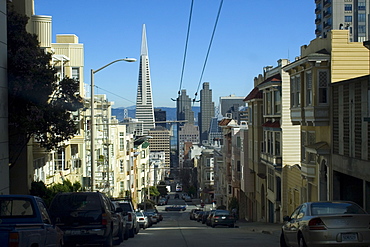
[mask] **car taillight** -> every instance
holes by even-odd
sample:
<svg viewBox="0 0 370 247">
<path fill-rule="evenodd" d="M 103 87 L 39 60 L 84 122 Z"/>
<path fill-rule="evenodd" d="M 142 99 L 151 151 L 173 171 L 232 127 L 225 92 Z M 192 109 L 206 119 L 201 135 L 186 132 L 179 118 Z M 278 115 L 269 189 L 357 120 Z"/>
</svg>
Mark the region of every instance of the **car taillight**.
<svg viewBox="0 0 370 247">
<path fill-rule="evenodd" d="M 219 219 L 219 216 L 215 216 L 212 218 L 216 219 Z"/>
<path fill-rule="evenodd" d="M 104 213 L 102 215 L 102 225 L 107 225 L 108 221 L 107 223 L 107 215 L 108 214 Z"/>
<path fill-rule="evenodd" d="M 311 219 L 308 223 L 309 229 L 312 230 L 326 230 L 326 227 L 322 220 L 319 218 L 315 218 Z"/>
<path fill-rule="evenodd" d="M 19 245 L 19 234 L 15 232 L 14 233 L 10 233 L 9 236 L 9 247 L 18 247 Z"/>
<path fill-rule="evenodd" d="M 229 216 L 229 219 L 234 219 L 234 216 Z"/>
</svg>

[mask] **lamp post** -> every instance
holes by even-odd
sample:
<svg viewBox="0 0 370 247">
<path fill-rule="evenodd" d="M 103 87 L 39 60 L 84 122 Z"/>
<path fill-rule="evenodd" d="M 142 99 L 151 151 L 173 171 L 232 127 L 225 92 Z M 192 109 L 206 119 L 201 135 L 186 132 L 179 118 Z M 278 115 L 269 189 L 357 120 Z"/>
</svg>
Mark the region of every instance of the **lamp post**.
<svg viewBox="0 0 370 247">
<path fill-rule="evenodd" d="M 90 130 L 90 134 L 91 148 L 90 152 L 91 158 L 90 156 L 91 164 L 91 175 L 90 186 L 90 190 L 93 191 L 95 190 L 95 173 L 94 175 L 95 169 L 95 135 L 94 137 L 95 131 L 95 121 L 94 110 L 95 106 L 94 95 L 94 86 L 95 88 L 94 81 L 94 74 L 107 67 L 114 63 L 121 61 L 131 62 L 135 62 L 137 60 L 134 58 L 126 58 L 122 59 L 119 59 L 111 62 L 100 68 L 96 70 L 91 69 L 91 111 Z"/>
</svg>

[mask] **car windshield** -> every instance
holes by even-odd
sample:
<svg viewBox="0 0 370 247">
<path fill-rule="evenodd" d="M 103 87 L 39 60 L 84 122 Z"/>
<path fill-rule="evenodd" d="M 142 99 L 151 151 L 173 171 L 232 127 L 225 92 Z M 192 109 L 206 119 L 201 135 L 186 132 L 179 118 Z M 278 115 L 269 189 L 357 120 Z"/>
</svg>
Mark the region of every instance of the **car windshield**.
<svg viewBox="0 0 370 247">
<path fill-rule="evenodd" d="M 91 193 L 92 194 L 79 193 L 76 193 L 72 194 L 61 194 L 58 196 L 56 196 L 51 206 L 51 210 L 55 211 L 86 210 L 97 210 L 101 209 L 101 203 L 99 199 L 97 194 Z"/>
<path fill-rule="evenodd" d="M 124 203 L 120 202 L 119 205 L 123 210 L 123 211 L 128 212 L 132 212 L 133 210 L 130 204 L 131 203 Z"/>
<path fill-rule="evenodd" d="M 348 214 L 366 214 L 366 212 L 360 207 L 358 205 L 347 202 L 319 202 L 317 203 L 312 203 L 311 206 L 311 213 L 313 216 L 322 215 L 329 215 Z"/>
</svg>

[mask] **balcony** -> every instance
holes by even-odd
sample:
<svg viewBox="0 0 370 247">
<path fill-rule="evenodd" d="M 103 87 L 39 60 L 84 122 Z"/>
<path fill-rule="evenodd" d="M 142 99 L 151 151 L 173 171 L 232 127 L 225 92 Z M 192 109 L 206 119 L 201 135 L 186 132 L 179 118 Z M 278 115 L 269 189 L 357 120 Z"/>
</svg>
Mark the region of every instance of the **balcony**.
<svg viewBox="0 0 370 247">
<path fill-rule="evenodd" d="M 330 23 L 326 22 L 325 23 L 324 21 L 323 26 L 325 29 L 330 29 L 332 25 Z"/>
<path fill-rule="evenodd" d="M 323 14 L 324 18 L 329 18 L 331 15 L 332 14 L 331 11 L 327 10 L 329 11 L 324 11 Z M 331 25 L 331 24 L 330 23 L 330 25 Z"/>
<path fill-rule="evenodd" d="M 322 32 L 322 30 L 320 29 L 316 29 L 315 32 L 316 35 L 320 35 Z"/>
<path fill-rule="evenodd" d="M 293 125 L 300 125 L 303 120 L 303 109 L 300 107 L 292 107 L 290 112 L 291 116 L 291 120 Z"/>
<path fill-rule="evenodd" d="M 310 106 L 308 107 L 304 107 L 304 120 L 307 125 L 312 126 L 328 126 L 330 122 L 330 107 L 328 106 L 318 106 L 312 107 L 314 106 Z"/>
<path fill-rule="evenodd" d="M 315 178 L 316 176 L 316 167 L 315 163 L 306 163 L 302 162 L 301 165 L 301 172 L 302 176 L 309 178 Z"/>
<path fill-rule="evenodd" d="M 320 14 L 321 12 L 321 7 L 317 7 L 316 9 L 315 7 L 315 14 Z"/>
<path fill-rule="evenodd" d="M 321 18 L 316 18 L 315 20 L 315 24 L 317 24 L 321 23 Z"/>
<path fill-rule="evenodd" d="M 265 164 L 275 168 L 276 169 L 281 169 L 282 167 L 282 157 L 280 156 L 271 155 L 266 153 L 261 153 L 261 162 Z"/>
<path fill-rule="evenodd" d="M 331 6 L 332 2 L 332 0 L 324 0 L 324 5 L 323 3 L 324 7 L 327 7 Z"/>
<path fill-rule="evenodd" d="M 315 4 L 319 4 L 321 1 L 322 0 L 315 0 Z"/>
</svg>

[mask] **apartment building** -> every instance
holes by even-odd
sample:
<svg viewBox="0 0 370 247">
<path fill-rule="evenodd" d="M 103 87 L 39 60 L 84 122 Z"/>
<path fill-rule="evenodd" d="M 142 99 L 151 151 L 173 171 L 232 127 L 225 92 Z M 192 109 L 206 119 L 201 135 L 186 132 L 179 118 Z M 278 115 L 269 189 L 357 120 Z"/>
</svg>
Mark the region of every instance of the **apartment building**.
<svg viewBox="0 0 370 247">
<path fill-rule="evenodd" d="M 335 200 L 349 200 L 354 201 L 363 207 L 366 211 L 370 211 L 370 147 L 369 125 L 370 115 L 369 95 L 370 89 L 370 76 L 366 75 L 333 83 L 330 85 L 331 97 L 331 122 L 332 134 L 331 167 L 323 172 L 329 173 L 332 177 L 332 198 Z M 326 185 L 326 178 L 320 170 L 320 184 Z"/>
<path fill-rule="evenodd" d="M 370 0 L 315 0 L 316 7 L 315 12 L 316 16 L 315 21 L 316 27 L 315 31 L 316 37 L 326 38 L 328 34 L 331 30 L 349 30 L 349 40 L 352 42 L 362 42 L 370 39 L 369 26 Z"/>
<path fill-rule="evenodd" d="M 301 56 L 295 61 L 282 68 L 290 75 L 290 104 L 291 109 L 290 113 L 292 124 L 301 126 L 301 159 L 299 164 L 301 171 L 301 186 L 295 192 L 294 196 L 302 201 L 329 200 L 338 199 L 338 187 L 334 187 L 338 180 L 338 176 L 334 176 L 333 168 L 339 166 L 334 162 L 331 152 L 334 140 L 341 145 L 346 140 L 341 128 L 339 136 L 338 126 L 348 128 L 338 117 L 338 112 L 331 111 L 332 100 L 336 99 L 336 103 L 346 101 L 345 95 L 351 92 L 341 93 L 331 96 L 331 85 L 344 80 L 369 74 L 369 52 L 361 42 L 350 42 L 350 35 L 349 30 L 333 30 L 327 34 L 327 38 L 317 38 L 301 48 Z M 331 118 L 333 113 L 336 117 L 331 125 Z M 336 139 L 331 138 L 336 132 Z M 341 153 L 345 149 L 341 146 Z M 354 136 L 350 141 L 355 141 Z M 338 155 L 335 160 L 338 162 Z"/>
</svg>

